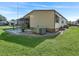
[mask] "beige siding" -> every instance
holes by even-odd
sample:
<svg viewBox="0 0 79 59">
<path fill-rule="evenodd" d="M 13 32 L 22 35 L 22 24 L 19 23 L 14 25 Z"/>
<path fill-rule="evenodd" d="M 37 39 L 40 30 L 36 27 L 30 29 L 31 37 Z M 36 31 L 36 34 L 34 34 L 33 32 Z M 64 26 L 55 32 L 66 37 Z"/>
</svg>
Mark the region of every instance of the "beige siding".
<svg viewBox="0 0 79 59">
<path fill-rule="evenodd" d="M 54 12 L 52 11 L 37 11 L 33 12 L 30 16 L 30 25 L 31 27 L 35 27 L 36 29 L 36 27 L 43 28 L 54 28 Z"/>
</svg>

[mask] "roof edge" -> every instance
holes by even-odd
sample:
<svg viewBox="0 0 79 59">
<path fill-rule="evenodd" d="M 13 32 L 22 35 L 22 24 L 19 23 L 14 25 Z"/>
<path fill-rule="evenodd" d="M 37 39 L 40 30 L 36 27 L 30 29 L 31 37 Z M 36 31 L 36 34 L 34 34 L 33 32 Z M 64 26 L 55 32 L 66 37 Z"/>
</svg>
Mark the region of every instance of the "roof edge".
<svg viewBox="0 0 79 59">
<path fill-rule="evenodd" d="M 35 11 L 53 11 L 57 13 L 61 16 L 67 21 L 68 21 L 66 18 L 54 9 L 49 9 L 47 10 L 33 10 L 25 15 L 25 16 L 22 17 L 24 17 L 28 15 Z"/>
</svg>

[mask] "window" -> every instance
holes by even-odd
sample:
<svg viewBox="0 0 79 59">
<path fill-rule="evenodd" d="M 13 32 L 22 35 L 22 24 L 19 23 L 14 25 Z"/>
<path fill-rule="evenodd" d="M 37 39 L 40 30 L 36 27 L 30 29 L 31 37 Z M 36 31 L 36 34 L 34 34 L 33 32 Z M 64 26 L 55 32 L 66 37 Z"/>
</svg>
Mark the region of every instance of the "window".
<svg viewBox="0 0 79 59">
<path fill-rule="evenodd" d="M 64 21 L 61 22 L 64 23 Z"/>
<path fill-rule="evenodd" d="M 56 23 L 59 23 L 59 18 L 56 14 L 55 17 Z"/>
</svg>

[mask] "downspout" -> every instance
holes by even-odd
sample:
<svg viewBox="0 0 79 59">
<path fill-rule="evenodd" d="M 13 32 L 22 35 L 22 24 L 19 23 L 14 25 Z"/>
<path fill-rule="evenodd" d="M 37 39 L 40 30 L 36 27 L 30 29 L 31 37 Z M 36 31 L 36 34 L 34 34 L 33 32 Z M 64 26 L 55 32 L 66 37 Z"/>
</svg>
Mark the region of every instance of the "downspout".
<svg viewBox="0 0 79 59">
<path fill-rule="evenodd" d="M 54 33 L 55 31 L 55 9 L 54 11 Z"/>
</svg>

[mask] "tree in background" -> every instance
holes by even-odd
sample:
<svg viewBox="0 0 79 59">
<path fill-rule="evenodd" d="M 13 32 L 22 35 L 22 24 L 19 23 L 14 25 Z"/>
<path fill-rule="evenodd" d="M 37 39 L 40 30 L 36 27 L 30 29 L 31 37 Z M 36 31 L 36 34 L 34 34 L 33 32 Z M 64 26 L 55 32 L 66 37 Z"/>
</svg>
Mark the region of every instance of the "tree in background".
<svg viewBox="0 0 79 59">
<path fill-rule="evenodd" d="M 7 21 L 6 17 L 5 17 L 2 15 L 0 15 L 0 21 Z"/>
<path fill-rule="evenodd" d="M 72 22 L 70 21 L 68 21 L 68 25 L 71 26 L 72 24 Z"/>
<path fill-rule="evenodd" d="M 10 23 L 8 22 L 6 17 L 2 15 L 0 15 L 0 25 L 8 25 Z"/>
<path fill-rule="evenodd" d="M 11 21 L 15 21 L 15 19 L 11 19 Z"/>
</svg>

